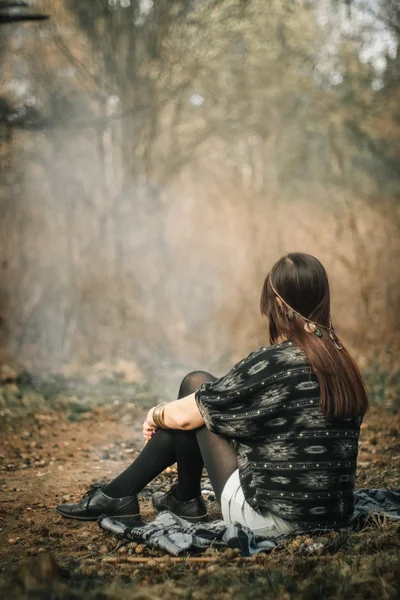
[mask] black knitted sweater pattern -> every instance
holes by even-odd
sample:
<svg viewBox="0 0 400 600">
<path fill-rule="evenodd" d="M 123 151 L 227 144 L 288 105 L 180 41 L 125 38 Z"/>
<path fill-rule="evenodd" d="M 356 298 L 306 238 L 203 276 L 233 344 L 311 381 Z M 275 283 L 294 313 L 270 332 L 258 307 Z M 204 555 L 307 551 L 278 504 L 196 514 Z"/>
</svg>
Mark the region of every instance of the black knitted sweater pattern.
<svg viewBox="0 0 400 600">
<path fill-rule="evenodd" d="M 236 364 L 226 375 L 214 382 L 206 383 L 196 392 L 196 400 L 207 427 L 213 432 L 227 437 L 237 451 L 240 479 L 246 500 L 259 514 L 267 511 L 305 528 L 331 528 L 346 525 L 353 513 L 354 503 L 353 497 L 361 416 L 340 419 L 325 417 L 320 410 L 320 390 L 318 380 L 303 352 L 291 340 L 280 344 L 261 348 Z"/>
</svg>

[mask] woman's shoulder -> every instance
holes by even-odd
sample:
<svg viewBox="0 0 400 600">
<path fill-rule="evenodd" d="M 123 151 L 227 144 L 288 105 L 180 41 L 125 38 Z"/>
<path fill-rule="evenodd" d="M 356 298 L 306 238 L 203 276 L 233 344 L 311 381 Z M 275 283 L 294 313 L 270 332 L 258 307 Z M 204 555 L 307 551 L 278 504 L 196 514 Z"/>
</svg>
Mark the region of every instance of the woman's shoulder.
<svg viewBox="0 0 400 600">
<path fill-rule="evenodd" d="M 291 340 L 287 340 L 278 344 L 274 344 L 269 346 L 262 346 L 257 350 L 252 352 L 244 359 L 237 364 L 239 365 L 246 364 L 257 361 L 268 361 L 268 363 L 273 363 L 284 366 L 293 365 L 302 365 L 309 362 L 308 361 L 307 357 L 303 350 L 294 344 Z"/>
<path fill-rule="evenodd" d="M 245 379 L 247 386 L 250 379 L 253 381 L 260 381 L 290 368 L 292 370 L 298 367 L 300 368 L 309 366 L 308 359 L 304 352 L 291 341 L 289 340 L 281 343 L 268 346 L 263 346 L 252 352 L 245 358 L 234 365 L 227 375 L 238 383 L 238 378 Z"/>
<path fill-rule="evenodd" d="M 206 394 L 211 395 L 216 395 L 219 399 L 221 395 L 227 396 L 246 394 L 252 389 L 265 385 L 272 381 L 281 374 L 285 373 L 289 370 L 298 373 L 297 368 L 301 368 L 308 367 L 307 358 L 304 352 L 300 349 L 292 342 L 289 340 L 278 344 L 267 346 L 263 346 L 252 352 L 245 358 L 234 365 L 228 373 L 214 382 L 209 382 L 202 385 L 199 391 L 199 396 Z"/>
</svg>

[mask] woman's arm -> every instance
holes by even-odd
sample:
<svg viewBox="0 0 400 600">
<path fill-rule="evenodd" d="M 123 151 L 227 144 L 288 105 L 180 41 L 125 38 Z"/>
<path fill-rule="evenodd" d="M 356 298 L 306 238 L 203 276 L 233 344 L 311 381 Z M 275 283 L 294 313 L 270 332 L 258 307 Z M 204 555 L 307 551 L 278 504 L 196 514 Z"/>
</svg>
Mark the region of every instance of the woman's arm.
<svg viewBox="0 0 400 600">
<path fill-rule="evenodd" d="M 195 398 L 195 393 L 169 403 L 164 407 L 163 416 L 165 424 L 168 428 L 176 429 L 189 430 L 198 428 L 204 425 L 204 421 L 199 411 Z M 153 419 L 153 412 L 155 407 L 152 407 L 149 412 L 146 420 L 149 425 L 155 427 Z"/>
</svg>

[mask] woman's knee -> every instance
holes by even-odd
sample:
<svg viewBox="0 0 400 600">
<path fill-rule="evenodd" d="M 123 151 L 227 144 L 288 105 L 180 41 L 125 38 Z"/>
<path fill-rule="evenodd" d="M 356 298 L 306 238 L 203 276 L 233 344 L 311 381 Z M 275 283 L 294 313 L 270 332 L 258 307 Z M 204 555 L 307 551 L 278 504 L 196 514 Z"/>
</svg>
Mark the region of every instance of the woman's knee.
<svg viewBox="0 0 400 600">
<path fill-rule="evenodd" d="M 197 370 L 199 371 L 193 371 L 187 374 L 183 379 L 180 386 L 179 393 L 179 398 L 181 398 L 191 394 L 198 390 L 204 383 L 209 382 L 216 381 L 217 378 L 211 374 L 205 371 Z"/>
</svg>

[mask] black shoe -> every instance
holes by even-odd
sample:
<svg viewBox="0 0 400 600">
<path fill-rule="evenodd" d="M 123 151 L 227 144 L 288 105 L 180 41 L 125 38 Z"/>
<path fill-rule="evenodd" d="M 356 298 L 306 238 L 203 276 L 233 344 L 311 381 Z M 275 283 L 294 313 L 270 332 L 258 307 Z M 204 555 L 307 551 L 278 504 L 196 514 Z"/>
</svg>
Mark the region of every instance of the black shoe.
<svg viewBox="0 0 400 600">
<path fill-rule="evenodd" d="M 84 521 L 96 521 L 100 515 L 105 515 L 109 517 L 128 518 L 136 520 L 140 520 L 140 510 L 138 501 L 136 496 L 130 496 L 119 498 L 112 498 L 108 496 L 102 491 L 105 486 L 95 486 L 85 494 L 78 503 L 64 504 L 59 505 L 55 510 L 64 517 Z"/>
<path fill-rule="evenodd" d="M 155 492 L 152 496 L 152 503 L 154 508 L 157 512 L 168 511 L 191 522 L 206 520 L 208 515 L 205 502 L 202 496 L 183 502 L 178 501 L 174 496 L 174 488 L 167 493 L 159 492 Z"/>
</svg>

